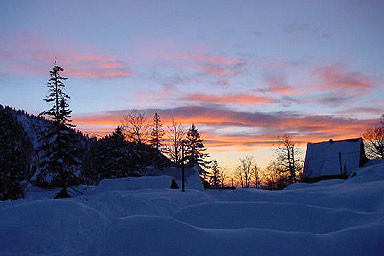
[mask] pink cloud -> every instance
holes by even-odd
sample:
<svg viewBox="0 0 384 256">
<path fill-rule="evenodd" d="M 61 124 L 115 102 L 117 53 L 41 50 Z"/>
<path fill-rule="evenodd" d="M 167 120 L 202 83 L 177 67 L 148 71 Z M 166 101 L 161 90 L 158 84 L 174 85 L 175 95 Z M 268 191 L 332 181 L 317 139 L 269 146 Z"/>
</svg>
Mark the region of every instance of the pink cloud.
<svg viewBox="0 0 384 256">
<path fill-rule="evenodd" d="M 56 44 L 48 44 L 48 40 L 35 34 L 28 33 L 22 37 L 18 35 L 6 38 L 5 36 L 1 37 L 3 47 L 0 51 L 0 62 L 8 71 L 18 73 L 39 75 L 46 74 L 53 64 L 56 58 L 59 65 L 63 66 L 66 76 L 88 78 L 115 78 L 130 77 L 132 74 L 130 70 L 130 66 L 127 61 L 121 60 L 115 57 L 95 52 L 81 51 L 72 46 Z"/>
<path fill-rule="evenodd" d="M 321 67 L 316 70 L 320 77 L 322 81 L 321 86 L 323 89 L 330 90 L 342 90 L 351 94 L 360 94 L 365 93 L 369 89 L 375 87 L 375 85 L 372 80 L 368 77 L 364 75 L 359 72 L 346 70 L 346 68 L 340 65 L 333 65 L 331 66 Z"/>
<path fill-rule="evenodd" d="M 282 73 L 280 73 L 276 74 L 270 75 L 265 78 L 267 84 L 267 88 L 264 90 L 266 91 L 286 96 L 290 96 L 302 94 L 303 92 L 298 91 L 297 89 L 287 83 L 286 75 Z"/>
<path fill-rule="evenodd" d="M 222 56 L 209 54 L 197 51 L 187 52 L 176 52 L 164 50 L 151 49 L 147 49 L 141 53 L 151 58 L 157 58 L 157 62 L 158 60 L 162 66 L 169 66 L 174 68 L 202 74 L 207 75 L 211 75 L 221 77 L 232 77 L 240 74 L 244 67 L 246 63 L 245 59 L 229 56 Z"/>
<path fill-rule="evenodd" d="M 199 93 L 195 94 L 190 94 L 183 98 L 184 100 L 196 102 L 212 103 L 216 103 L 231 104 L 231 103 L 238 104 L 262 104 L 271 103 L 275 102 L 275 100 L 269 97 L 260 96 L 256 96 L 248 94 L 234 94 L 220 95 L 216 95 L 202 94 Z"/>
</svg>

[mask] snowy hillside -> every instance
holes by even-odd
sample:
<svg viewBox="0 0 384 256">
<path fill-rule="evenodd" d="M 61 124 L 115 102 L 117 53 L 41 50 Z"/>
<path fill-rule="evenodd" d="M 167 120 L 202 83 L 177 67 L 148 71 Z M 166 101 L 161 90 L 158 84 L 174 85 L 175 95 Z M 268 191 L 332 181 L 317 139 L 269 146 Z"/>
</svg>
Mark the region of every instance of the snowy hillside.
<svg viewBox="0 0 384 256">
<path fill-rule="evenodd" d="M 384 164 L 377 164 L 362 169 L 350 180 L 330 180 L 312 184 L 295 184 L 282 191 L 266 191 L 251 189 L 239 189 L 232 191 L 200 191 L 188 189 L 185 193 L 165 187 L 170 178 L 142 179 L 142 190 L 137 182 L 133 186 L 122 186 L 122 180 L 115 180 L 116 191 L 112 179 L 99 185 L 105 187 L 82 187 L 83 195 L 71 199 L 55 200 L 48 199 L 36 200 L 36 196 L 24 200 L 0 202 L 0 255 L 135 255 L 296 255 L 381 255 L 384 250 Z M 156 180 L 161 180 L 161 184 L 157 184 L 155 189 L 151 188 Z"/>
</svg>

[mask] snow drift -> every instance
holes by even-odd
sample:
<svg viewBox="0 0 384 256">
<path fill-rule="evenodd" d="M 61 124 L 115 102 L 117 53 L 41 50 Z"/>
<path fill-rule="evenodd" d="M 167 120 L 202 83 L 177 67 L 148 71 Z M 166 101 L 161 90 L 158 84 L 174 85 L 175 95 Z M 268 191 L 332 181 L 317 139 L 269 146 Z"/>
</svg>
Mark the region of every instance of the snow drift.
<svg viewBox="0 0 384 256">
<path fill-rule="evenodd" d="M 384 164 L 378 163 L 356 171 L 349 180 L 330 180 L 312 184 L 295 184 L 282 191 L 265 191 L 254 189 L 239 189 L 232 191 L 199 191 L 188 188 L 185 193 L 165 187 L 169 177 L 157 177 L 157 188 L 146 188 L 155 186 L 150 179 L 137 179 L 132 183 L 122 180 L 106 181 L 97 188 L 84 188 L 85 194 L 70 199 L 50 200 L 38 195 L 38 191 L 23 200 L 0 202 L 0 255 L 136 255 L 296 255 L 380 255 L 384 250 L 384 169 Z"/>
</svg>

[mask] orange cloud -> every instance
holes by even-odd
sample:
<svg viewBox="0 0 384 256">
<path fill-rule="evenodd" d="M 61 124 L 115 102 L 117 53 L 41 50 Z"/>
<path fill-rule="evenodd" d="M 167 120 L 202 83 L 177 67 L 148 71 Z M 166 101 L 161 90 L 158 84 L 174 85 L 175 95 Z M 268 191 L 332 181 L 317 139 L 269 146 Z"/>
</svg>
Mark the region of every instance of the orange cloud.
<svg viewBox="0 0 384 256">
<path fill-rule="evenodd" d="M 327 116 L 320 116 L 302 115 L 286 112 L 269 113 L 253 112 L 242 112 L 229 110 L 225 108 L 216 107 L 207 107 L 191 106 L 159 110 L 147 109 L 148 116 L 151 116 L 155 111 L 159 113 L 165 126 L 171 124 L 171 117 L 174 117 L 178 122 L 189 125 L 194 122 L 198 127 L 206 127 L 202 131 L 203 138 L 206 140 L 206 145 L 210 147 L 241 147 L 246 148 L 258 146 L 270 146 L 277 142 L 277 137 L 289 132 L 294 136 L 296 141 L 301 143 L 323 141 L 331 138 L 336 139 L 341 139 L 357 137 L 368 128 L 376 124 L 377 120 L 370 119 L 364 120 Z M 75 118 L 74 122 L 85 130 L 102 125 L 111 127 L 111 132 L 114 127 L 120 124 L 126 111 L 116 111 L 100 115 L 96 115 L 79 118 Z M 219 129 L 227 127 L 234 127 L 233 132 L 229 134 Z M 96 133 L 97 128 L 92 131 Z"/>
</svg>

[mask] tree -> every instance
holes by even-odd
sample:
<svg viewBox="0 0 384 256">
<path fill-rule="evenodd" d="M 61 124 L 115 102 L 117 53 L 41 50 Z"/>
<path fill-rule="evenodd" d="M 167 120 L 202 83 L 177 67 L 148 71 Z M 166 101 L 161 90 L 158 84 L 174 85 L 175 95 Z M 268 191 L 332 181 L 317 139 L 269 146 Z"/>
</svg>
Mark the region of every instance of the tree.
<svg viewBox="0 0 384 256">
<path fill-rule="evenodd" d="M 127 140 L 139 145 L 144 144 L 146 143 L 148 136 L 148 130 L 147 119 L 145 113 L 145 112 L 134 109 L 133 109 L 125 116 L 123 122 L 123 126 Z"/>
<path fill-rule="evenodd" d="M 298 165 L 300 161 L 298 157 L 299 153 L 299 149 L 297 148 L 295 143 L 290 135 L 287 134 L 279 138 L 280 140 L 279 145 L 276 146 L 275 150 L 277 157 L 276 162 L 281 166 L 280 170 L 285 177 L 286 177 L 289 184 L 293 183 L 298 181 L 296 174 L 298 170 Z"/>
<path fill-rule="evenodd" d="M 285 177 L 283 176 L 284 172 L 282 171 L 282 167 L 279 163 L 275 161 L 271 161 L 267 167 L 266 169 L 261 172 L 261 178 L 264 184 L 271 190 L 279 189 L 283 188 L 285 180 Z"/>
<path fill-rule="evenodd" d="M 205 152 L 207 150 L 204 145 L 199 132 L 194 124 L 193 123 L 189 129 L 188 128 L 187 135 L 187 158 L 186 156 L 187 160 L 189 166 L 194 166 L 198 165 L 203 168 L 207 168 L 210 162 L 205 160 L 209 155 L 209 154 Z"/>
<path fill-rule="evenodd" d="M 150 136 L 150 145 L 154 148 L 158 150 L 156 151 L 161 151 L 161 149 L 163 145 L 163 137 L 165 133 L 160 117 L 157 112 L 154 116 L 153 119 L 152 128 Z"/>
<path fill-rule="evenodd" d="M 47 84 L 48 90 L 48 94 L 44 100 L 46 102 L 52 106 L 48 111 L 44 111 L 39 115 L 44 115 L 50 118 L 53 122 L 58 123 L 69 123 L 70 121 L 66 119 L 68 116 L 62 116 L 66 113 L 69 116 L 71 112 L 67 113 L 62 109 L 65 108 L 65 102 L 71 98 L 66 94 L 64 90 L 65 86 L 63 81 L 69 79 L 60 75 L 64 70 L 62 67 L 58 66 L 55 61 L 54 66 L 50 72 L 50 78 Z"/>
<path fill-rule="evenodd" d="M 384 115 L 383 115 L 380 122 L 380 126 L 375 126 L 377 127 L 367 129 L 365 133 L 362 134 L 363 140 L 364 138 L 366 152 L 369 158 L 379 158 L 384 159 Z"/>
<path fill-rule="evenodd" d="M 23 184 L 29 177 L 30 165 L 30 161 L 32 146 L 23 129 L 13 114 L 11 109 L 7 107 L 3 108 L 0 104 L 0 200 L 18 199 L 24 197 L 24 188 Z"/>
<path fill-rule="evenodd" d="M 173 117 L 171 126 L 168 127 L 168 135 L 170 142 L 170 144 L 167 149 L 167 152 L 172 162 L 176 165 L 180 165 L 181 163 L 181 149 L 186 132 L 184 127 L 180 124 L 175 121 Z"/>
<path fill-rule="evenodd" d="M 210 183 L 212 187 L 217 188 L 220 186 L 221 182 L 221 173 L 220 168 L 218 164 L 217 160 L 213 160 L 210 167 L 211 171 L 210 176 Z"/>
<path fill-rule="evenodd" d="M 69 107 L 68 100 L 71 98 L 64 92 L 65 86 L 63 82 L 66 78 L 61 76 L 63 68 L 55 64 L 50 73 L 50 78 L 47 84 L 49 92 L 44 101 L 52 105 L 50 109 L 41 113 L 54 123 L 48 126 L 40 137 L 40 141 L 42 145 L 40 149 L 42 153 L 41 160 L 38 165 L 40 172 L 37 176 L 37 182 L 42 185 L 59 186 L 65 189 L 69 186 L 78 182 L 77 178 L 75 174 L 79 171 L 80 165 L 79 155 L 80 151 L 77 142 L 78 134 L 72 129 L 74 125 L 70 124 L 71 111 Z"/>
<path fill-rule="evenodd" d="M 258 187 L 260 183 L 259 172 L 260 174 L 260 169 L 257 165 L 255 162 L 252 168 L 254 180 L 255 188 L 259 188 Z"/>
<path fill-rule="evenodd" d="M 240 164 L 236 169 L 236 177 L 239 182 L 240 182 L 242 187 L 244 187 L 249 188 L 250 186 L 252 170 L 252 166 L 254 166 L 254 160 L 252 156 L 247 156 L 243 158 L 240 158 Z"/>
</svg>

